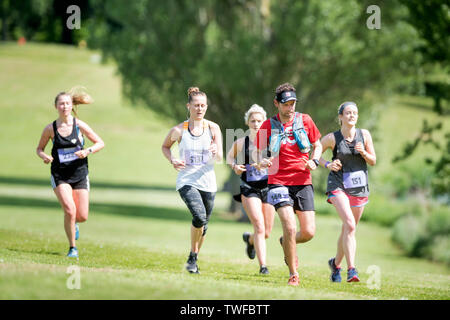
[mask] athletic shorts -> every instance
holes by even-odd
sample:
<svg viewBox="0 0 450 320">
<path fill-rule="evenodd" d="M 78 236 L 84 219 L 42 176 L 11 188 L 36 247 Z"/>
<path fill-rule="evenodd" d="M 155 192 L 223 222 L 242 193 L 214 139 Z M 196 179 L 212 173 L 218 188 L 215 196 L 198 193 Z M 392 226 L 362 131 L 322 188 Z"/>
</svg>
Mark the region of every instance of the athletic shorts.
<svg viewBox="0 0 450 320">
<path fill-rule="evenodd" d="M 342 194 L 346 196 L 349 200 L 351 208 L 352 207 L 360 207 L 364 206 L 369 202 L 368 197 L 358 197 L 350 195 L 343 190 L 341 189 L 338 189 L 328 192 L 328 195 L 327 202 L 331 204 L 330 198 L 335 197 Z"/>
<path fill-rule="evenodd" d="M 267 198 L 268 187 L 261 189 L 255 188 L 248 186 L 241 185 L 240 188 L 240 193 L 236 195 L 233 196 L 234 199 L 239 202 L 242 202 L 241 198 L 241 194 L 242 195 L 248 198 L 255 197 L 259 199 L 264 203 L 268 203 Z"/>
<path fill-rule="evenodd" d="M 55 178 L 52 174 L 51 176 L 51 185 L 53 189 L 57 187 L 59 185 L 63 183 L 69 184 L 72 188 L 73 189 L 87 189 L 88 191 L 90 190 L 90 186 L 89 177 L 87 176 L 78 181 L 74 182 L 68 182 L 64 180 L 57 178 Z"/>
<path fill-rule="evenodd" d="M 215 196 L 215 192 L 208 192 L 199 190 L 189 185 L 186 185 L 181 188 L 178 191 L 183 201 L 184 201 L 193 217 L 192 224 L 195 228 L 199 228 L 204 227 L 203 234 L 204 236 L 208 227 L 208 223 L 213 209 Z"/>
<path fill-rule="evenodd" d="M 289 205 L 293 207 L 294 211 L 315 211 L 314 202 L 314 189 L 312 185 L 308 185 L 286 186 L 275 184 L 271 184 L 267 187 L 269 188 L 268 195 L 268 203 L 272 203 L 277 211 L 281 207 Z"/>
</svg>

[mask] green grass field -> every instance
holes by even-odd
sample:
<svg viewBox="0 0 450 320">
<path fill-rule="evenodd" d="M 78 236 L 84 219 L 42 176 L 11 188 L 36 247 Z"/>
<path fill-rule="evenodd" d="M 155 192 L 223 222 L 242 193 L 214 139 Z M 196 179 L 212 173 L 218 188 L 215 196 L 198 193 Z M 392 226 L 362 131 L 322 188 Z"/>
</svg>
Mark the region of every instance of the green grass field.
<svg viewBox="0 0 450 320">
<path fill-rule="evenodd" d="M 8 44 L 0 46 L 0 113 L 0 141 L 7 148 L 0 157 L 0 299 L 296 299 L 450 299 L 450 270 L 445 265 L 406 257 L 391 243 L 391 230 L 363 221 L 358 228 L 357 265 L 362 281 L 357 283 L 330 284 L 327 261 L 335 252 L 335 245 L 340 228 L 340 220 L 334 215 L 317 215 L 317 232 L 314 240 L 298 247 L 301 285 L 295 289 L 287 286 L 288 272 L 278 240 L 282 230 L 277 216 L 271 237 L 267 241 L 269 276 L 259 276 L 257 262 L 246 258 L 242 232 L 251 230 L 251 224 L 236 222 L 226 214 L 228 195 L 220 191 L 217 196 L 216 207 L 209 228 L 208 235 L 199 257 L 200 275 L 190 275 L 183 269 L 189 250 L 189 235 L 190 215 L 174 189 L 176 174 L 160 153 L 160 144 L 173 122 L 140 107 L 133 107 L 121 99 L 120 83 L 112 65 L 99 65 L 91 51 L 59 46 L 30 44 L 23 47 Z M 96 100 L 93 105 L 80 107 L 79 116 L 94 128 L 104 139 L 107 148 L 90 158 L 91 199 L 89 221 L 80 225 L 81 237 L 77 244 L 80 251 L 80 261 L 71 261 L 65 257 L 68 247 L 63 228 L 63 215 L 49 184 L 49 169 L 34 153 L 43 127 L 57 117 L 51 101 L 57 93 L 75 85 L 84 85 Z M 66 283 L 72 279 L 67 269 L 75 264 L 80 268 L 80 289 L 69 290 Z M 218 184 L 222 185 L 229 173 L 224 165 L 217 165 Z M 380 269 L 380 289 L 372 288 L 376 275 L 369 272 L 372 265 Z M 318 212 L 330 208 L 319 194 L 316 203 Z"/>
</svg>

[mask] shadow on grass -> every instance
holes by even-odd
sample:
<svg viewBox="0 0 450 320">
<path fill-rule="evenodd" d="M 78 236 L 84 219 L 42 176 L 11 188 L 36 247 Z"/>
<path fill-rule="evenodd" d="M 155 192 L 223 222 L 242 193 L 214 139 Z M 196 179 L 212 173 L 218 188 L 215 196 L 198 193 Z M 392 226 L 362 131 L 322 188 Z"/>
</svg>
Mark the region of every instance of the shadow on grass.
<svg viewBox="0 0 450 320">
<path fill-rule="evenodd" d="M 7 250 L 19 253 L 39 254 L 42 254 L 54 256 L 65 256 L 65 254 L 61 252 L 50 251 L 42 250 L 43 249 L 38 250 L 28 249 L 29 250 L 22 249 L 12 248 L 6 247 Z"/>
<path fill-rule="evenodd" d="M 143 185 L 126 183 L 116 183 L 97 181 L 90 181 L 91 187 L 93 188 L 116 189 L 139 190 L 146 190 L 169 191 L 174 191 L 175 187 L 147 185 Z M 34 178 L 17 177 L 5 176 L 0 176 L 0 183 L 15 185 L 43 186 L 50 186 L 50 179 Z"/>
<path fill-rule="evenodd" d="M 154 219 L 185 221 L 190 222 L 192 217 L 188 209 L 182 209 L 152 206 L 136 205 L 109 203 L 105 203 L 91 202 L 89 205 L 91 213 L 100 213 L 109 215 L 113 215 L 133 217 L 140 217 Z M 51 200 L 31 198 L 4 196 L 0 196 L 0 206 L 11 206 L 37 208 L 42 208 L 61 209 L 60 205 L 56 200 Z M 236 223 L 233 221 L 227 220 L 214 215 L 214 211 L 210 220 L 231 223 Z"/>
</svg>

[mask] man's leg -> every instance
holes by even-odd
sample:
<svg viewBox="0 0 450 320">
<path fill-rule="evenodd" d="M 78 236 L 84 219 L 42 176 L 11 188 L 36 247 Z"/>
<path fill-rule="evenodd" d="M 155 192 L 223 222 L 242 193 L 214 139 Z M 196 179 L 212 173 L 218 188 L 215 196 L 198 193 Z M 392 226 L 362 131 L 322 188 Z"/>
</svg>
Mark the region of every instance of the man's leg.
<svg viewBox="0 0 450 320">
<path fill-rule="evenodd" d="M 300 230 L 296 235 L 296 243 L 303 243 L 307 242 L 313 238 L 315 234 L 316 227 L 315 222 L 315 211 L 302 211 L 296 210 L 296 213 L 298 217 L 300 225 Z"/>
<path fill-rule="evenodd" d="M 294 211 L 292 206 L 287 205 L 287 206 L 280 207 L 277 211 L 279 215 L 283 230 L 283 248 L 285 256 L 289 269 L 291 275 L 296 273 L 297 271 L 295 267 L 296 247 L 296 222 L 294 214 Z"/>
</svg>

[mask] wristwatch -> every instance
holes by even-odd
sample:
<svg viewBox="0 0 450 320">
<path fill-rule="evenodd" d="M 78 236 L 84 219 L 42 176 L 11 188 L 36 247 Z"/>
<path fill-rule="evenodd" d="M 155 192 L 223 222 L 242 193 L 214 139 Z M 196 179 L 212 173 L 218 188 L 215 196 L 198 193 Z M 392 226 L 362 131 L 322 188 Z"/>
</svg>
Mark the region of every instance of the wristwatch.
<svg viewBox="0 0 450 320">
<path fill-rule="evenodd" d="M 88 149 L 89 153 L 93 153 L 92 148 L 90 148 Z"/>
<path fill-rule="evenodd" d="M 319 167 L 319 160 L 315 159 L 311 160 L 316 164 L 317 167 Z"/>
</svg>

